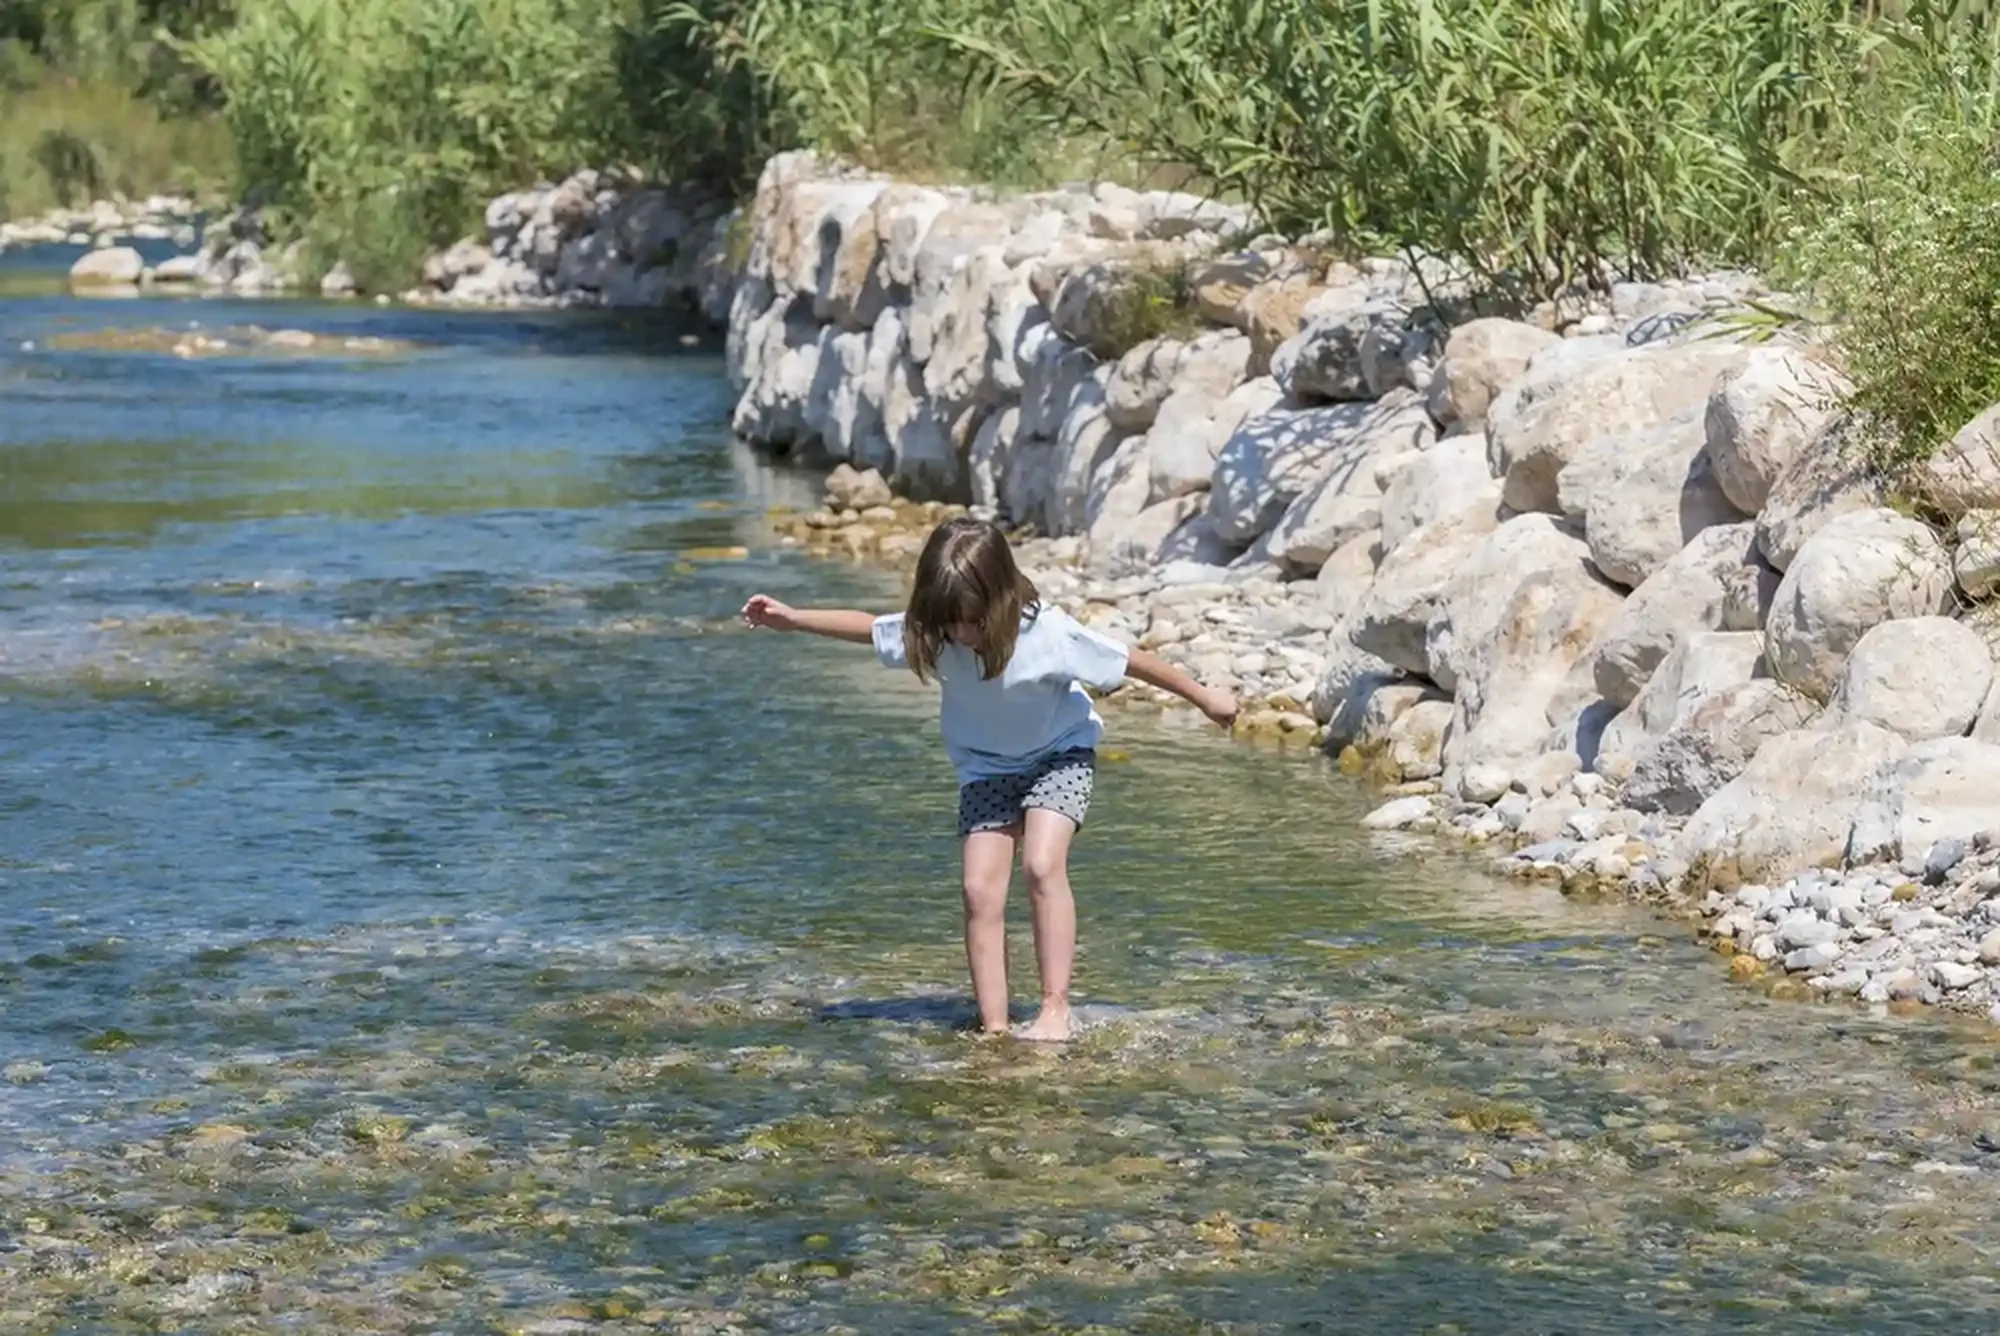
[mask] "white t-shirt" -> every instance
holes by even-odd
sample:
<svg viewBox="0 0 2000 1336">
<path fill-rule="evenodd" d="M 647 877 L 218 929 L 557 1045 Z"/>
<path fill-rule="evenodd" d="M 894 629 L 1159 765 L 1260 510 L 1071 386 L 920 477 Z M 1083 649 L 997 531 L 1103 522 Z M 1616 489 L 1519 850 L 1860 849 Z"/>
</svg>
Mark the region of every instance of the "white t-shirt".
<svg viewBox="0 0 2000 1336">
<path fill-rule="evenodd" d="M 1044 606 L 1033 619 L 1024 621 L 1012 656 L 999 678 L 983 679 L 976 653 L 949 640 L 941 649 L 934 674 L 941 685 L 940 725 L 947 751 L 962 784 L 989 777 L 1022 773 L 1059 751 L 1095 747 L 1103 734 L 1102 721 L 1079 682 L 1110 691 L 1126 677 L 1129 649 L 1083 626 L 1058 608 Z M 884 666 L 908 669 L 902 613 L 878 618 L 873 625 L 873 646 Z"/>
</svg>

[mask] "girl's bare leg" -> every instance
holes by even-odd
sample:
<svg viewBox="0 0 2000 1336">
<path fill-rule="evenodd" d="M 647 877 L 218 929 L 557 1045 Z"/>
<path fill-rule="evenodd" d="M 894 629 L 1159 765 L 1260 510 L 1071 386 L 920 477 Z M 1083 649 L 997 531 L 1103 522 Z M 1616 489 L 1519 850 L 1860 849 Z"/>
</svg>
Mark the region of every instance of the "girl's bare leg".
<svg viewBox="0 0 2000 1336">
<path fill-rule="evenodd" d="M 988 1033 L 1007 1033 L 1009 1018 L 1009 1000 L 1005 930 L 1005 905 L 1020 827 L 976 832 L 965 838 L 962 847 L 966 953 L 982 1030 Z"/>
<path fill-rule="evenodd" d="M 1073 1035 L 1069 996 L 1076 941 L 1076 914 L 1067 872 L 1067 859 L 1076 828 L 1068 817 L 1041 808 L 1029 808 L 1025 814 L 1022 843 L 1022 860 L 1032 912 L 1035 947 L 1041 985 L 1041 1009 L 1037 1019 L 1022 1032 L 1023 1039 L 1063 1042 Z"/>
</svg>

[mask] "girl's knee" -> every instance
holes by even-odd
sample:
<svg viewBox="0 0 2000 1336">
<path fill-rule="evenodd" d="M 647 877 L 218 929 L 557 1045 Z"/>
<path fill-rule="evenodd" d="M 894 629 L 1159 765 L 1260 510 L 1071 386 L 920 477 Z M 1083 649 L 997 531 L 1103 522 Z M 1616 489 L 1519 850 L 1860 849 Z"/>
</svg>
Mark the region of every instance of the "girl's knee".
<svg viewBox="0 0 2000 1336">
<path fill-rule="evenodd" d="M 1003 917 L 1008 884 L 1006 877 L 980 876 L 967 876 L 962 887 L 965 912 L 969 918 L 983 919 Z"/>
<path fill-rule="evenodd" d="M 1066 850 L 1047 853 L 1038 851 L 1023 856 L 1023 871 L 1029 896 L 1036 897 L 1052 892 L 1068 890 Z"/>
</svg>

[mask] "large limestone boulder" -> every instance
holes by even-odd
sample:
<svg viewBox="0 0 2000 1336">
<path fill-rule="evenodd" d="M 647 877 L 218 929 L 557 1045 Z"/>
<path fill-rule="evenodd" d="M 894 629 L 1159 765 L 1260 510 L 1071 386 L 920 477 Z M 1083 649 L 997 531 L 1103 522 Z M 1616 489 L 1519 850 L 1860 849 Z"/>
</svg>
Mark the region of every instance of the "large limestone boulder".
<svg viewBox="0 0 2000 1336">
<path fill-rule="evenodd" d="M 1744 350 L 1730 343 L 1705 342 L 1674 346 L 1641 348 L 1585 361 L 1567 374 L 1530 374 L 1506 392 L 1489 410 L 1487 429 L 1490 463 L 1503 481 L 1505 503 L 1518 511 L 1560 512 L 1558 478 L 1563 468 L 1594 439 L 1676 419 L 1703 409 L 1717 375 L 1741 362 Z"/>
<path fill-rule="evenodd" d="M 1663 567 L 1703 530 L 1747 518 L 1724 497 L 1710 468 L 1699 430 L 1690 436 L 1668 435 L 1649 442 L 1617 484 L 1592 496 L 1588 509 L 1585 530 L 1593 562 L 1608 579 L 1633 589 Z"/>
<path fill-rule="evenodd" d="M 1886 621 L 1863 634 L 1846 658 L 1826 714 L 1829 720 L 1861 720 L 1886 728 L 1914 741 L 1963 736 L 1976 719 L 1995 678 L 1986 641 L 1973 629 L 1948 617 L 1925 616 Z"/>
<path fill-rule="evenodd" d="M 1615 613 L 1621 596 L 1594 576 L 1576 553 L 1554 565 L 1536 567 L 1523 563 L 1510 585 L 1499 588 L 1498 614 L 1448 627 L 1440 638 L 1434 621 L 1432 642 L 1447 641 L 1455 680 L 1453 720 L 1443 753 L 1447 789 L 1456 792 L 1467 770 L 1479 766 L 1515 767 L 1542 753 L 1552 724 L 1578 719 L 1591 703 L 1587 686 L 1580 690 L 1574 668 L 1585 650 Z M 1470 607 L 1455 596 L 1447 602 L 1440 615 L 1449 620 Z M 1547 517 L 1524 517 L 1546 523 Z"/>
<path fill-rule="evenodd" d="M 1601 734 L 1604 750 L 1636 754 L 1644 745 L 1661 736 L 1700 701 L 1723 690 L 1768 676 L 1763 664 L 1761 635 L 1754 632 L 1693 631 L 1680 637 L 1630 704 L 1622 708 Z"/>
<path fill-rule="evenodd" d="M 1207 351 L 1194 351 L 1183 364 L 1174 388 L 1161 405 L 1149 430 L 1151 499 L 1154 503 L 1209 488 L 1221 449 L 1246 419 L 1259 416 L 1279 403 L 1283 394 L 1268 376 L 1238 384 L 1241 365 L 1228 345 L 1217 345 Z"/>
<path fill-rule="evenodd" d="M 82 287 L 103 286 L 131 286 L 139 283 L 145 269 L 144 257 L 135 248 L 114 246 L 91 250 L 76 260 L 69 271 L 69 281 L 74 286 Z"/>
<path fill-rule="evenodd" d="M 1944 611 L 1951 596 L 1952 578 L 1949 559 L 1929 527 L 1885 508 L 1849 512 L 1828 522 L 1800 550 L 1776 592 L 1766 628 L 1766 654 L 1774 677 L 1822 703 L 1832 695 L 1848 654 L 1870 629 L 1892 619 L 1924 616 Z"/>
<path fill-rule="evenodd" d="M 1378 324 L 1386 324 L 1399 332 L 1408 324 L 1408 308 L 1390 299 L 1373 297 L 1364 285 L 1322 291 L 1307 304 L 1299 332 L 1278 348 L 1271 358 L 1272 374 L 1289 397 L 1304 403 L 1343 402 L 1371 398 L 1376 392 L 1369 385 L 1363 362 L 1364 342 Z"/>
<path fill-rule="evenodd" d="M 1104 387 L 1112 369 L 1100 365 L 1080 389 L 1071 408 L 1062 421 L 1056 434 L 1052 484 L 1045 513 L 1038 519 L 1044 532 L 1056 537 L 1080 533 L 1086 524 L 1088 498 L 1092 480 L 1101 465 L 1110 459 L 1127 435 L 1112 423 L 1105 406 Z"/>
<path fill-rule="evenodd" d="M 1366 407 L 1349 429 L 1338 429 L 1328 436 L 1318 480 L 1293 501 L 1270 532 L 1271 555 L 1298 571 L 1316 571 L 1338 547 L 1381 526 L 1385 466 L 1433 443 L 1435 428 L 1418 397 L 1404 392 Z M 1345 415 L 1346 408 L 1325 411 Z M 1220 494 L 1211 489 L 1211 501 Z"/>
<path fill-rule="evenodd" d="M 1355 610 L 1348 632 L 1355 645 L 1409 673 L 1426 674 L 1431 670 L 1426 648 L 1428 629 L 1435 610 L 1458 573 L 1501 523 L 1493 507 L 1482 502 L 1424 525 L 1382 558 L 1374 579 Z"/>
<path fill-rule="evenodd" d="M 1510 385 L 1521 377 L 1536 354 L 1561 341 L 1560 336 L 1532 324 L 1492 317 L 1472 320 L 1451 330 L 1430 391 L 1430 409 L 1444 426 L 1460 425 L 1469 432 L 1483 427 L 1489 406 Z"/>
<path fill-rule="evenodd" d="M 1380 451 L 1408 450 L 1420 429 L 1410 409 L 1418 413 L 1407 394 L 1398 401 L 1346 403 L 1311 409 L 1274 408 L 1243 422 L 1218 453 L 1210 482 L 1208 513 L 1211 528 L 1226 541 L 1245 545 L 1273 529 L 1290 506 L 1326 473 L 1339 473 L 1337 486 L 1349 486 L 1355 497 L 1366 496 L 1366 505 L 1358 509 L 1338 490 L 1325 492 L 1318 517 L 1303 513 L 1287 538 L 1304 553 L 1311 544 L 1321 543 L 1320 558 L 1355 532 L 1374 526 L 1379 518 L 1379 487 L 1374 486 L 1373 465 Z"/>
<path fill-rule="evenodd" d="M 1336 641 L 1346 642 L 1348 622 L 1367 595 L 1382 557 L 1382 540 L 1379 533 L 1367 532 L 1350 539 L 1329 555 L 1314 578 L 1314 602 L 1333 616 L 1338 625 L 1333 637 Z"/>
<path fill-rule="evenodd" d="M 1113 424 L 1126 431 L 1144 431 L 1152 426 L 1161 406 L 1173 391 L 1182 368 L 1190 354 L 1190 345 L 1174 339 L 1156 338 L 1137 345 L 1118 360 L 1106 388 L 1106 407 Z"/>
<path fill-rule="evenodd" d="M 1774 881 L 1806 867 L 1836 866 L 1846 853 L 1849 832 L 1866 785 L 1879 767 L 1901 754 L 1908 744 L 1895 733 L 1864 722 L 1849 722 L 1834 728 L 1781 733 L 1765 740 L 1744 770 L 1702 802 L 1682 832 L 1676 852 L 1690 864 L 1729 867 L 1744 881 Z"/>
<path fill-rule="evenodd" d="M 1301 271 L 1304 267 L 1279 250 L 1245 250 L 1211 258 L 1192 267 L 1187 277 L 1197 311 L 1207 322 L 1248 333 L 1243 304 L 1249 293 L 1260 286 Z"/>
<path fill-rule="evenodd" d="M 1002 397 L 991 378 L 1000 357 L 993 344 L 994 329 L 1007 321 L 996 318 L 1004 308 L 1040 311 L 1026 285 L 1006 267 L 999 246 L 987 246 L 971 253 L 955 266 L 928 302 L 912 310 L 913 317 L 920 312 L 928 316 L 930 352 L 921 369 L 925 391 L 948 414 L 977 402 L 995 403 Z"/>
<path fill-rule="evenodd" d="M 1372 719 L 1387 718 L 1391 724 L 1400 711 L 1422 700 L 1429 689 L 1413 682 L 1394 667 L 1338 639 L 1329 647 L 1329 657 L 1316 685 L 1310 707 L 1316 720 L 1327 727 L 1326 748 L 1334 753 L 1361 740 Z"/>
<path fill-rule="evenodd" d="M 2000 746 L 1970 738 L 1950 737 L 1917 743 L 1871 774 L 1854 811 L 1845 851 L 1851 863 L 1925 855 L 1937 841 L 1953 838 L 1968 842 L 2000 825 L 1993 796 L 2000 791 Z"/>
<path fill-rule="evenodd" d="M 1324 289 L 1315 274 L 1308 272 L 1290 273 L 1261 283 L 1244 295 L 1239 307 L 1237 324 L 1252 340 L 1247 374 L 1253 377 L 1270 376 L 1273 358 L 1278 349 L 1299 332 L 1307 308 Z"/>
<path fill-rule="evenodd" d="M 1600 695 L 1622 708 L 1636 700 L 1656 668 L 1685 637 L 1707 631 L 1757 631 L 1781 578 L 1755 552 L 1754 525 L 1743 522 L 1706 529 L 1635 589 L 1592 652 L 1593 681 Z"/>
<path fill-rule="evenodd" d="M 1501 484 L 1488 473 L 1483 440 L 1471 434 L 1450 437 L 1397 464 L 1383 488 L 1381 503 L 1381 541 L 1384 551 L 1393 549 L 1412 534 L 1438 518 L 1483 502 L 1499 510 Z"/>
<path fill-rule="evenodd" d="M 1968 599 L 1978 603 L 1991 598 L 2000 587 L 2000 510 L 1971 510 L 1958 518 L 1955 527 L 1956 546 L 1953 551 L 1953 569 L 1959 588 Z"/>
<path fill-rule="evenodd" d="M 1440 774 L 1447 736 L 1454 723 L 1454 705 L 1449 699 L 1433 697 L 1418 702 L 1396 719 L 1389 729 L 1384 748 L 1384 761 L 1402 781 L 1434 778 Z"/>
<path fill-rule="evenodd" d="M 776 302 L 744 326 L 741 355 L 747 378 L 732 415 L 732 428 L 740 438 L 781 450 L 811 442 L 813 435 L 807 419 L 818 374 L 821 326 L 813 319 L 809 301 Z"/>
<path fill-rule="evenodd" d="M 1752 516 L 1763 507 L 1778 479 L 1837 414 L 1853 387 L 1838 371 L 1792 348 L 1759 348 L 1751 350 L 1744 364 L 1720 376 L 1706 404 L 1704 423 L 1708 453 L 1719 486 L 1732 505 Z"/>
<path fill-rule="evenodd" d="M 1667 730 L 1632 749 L 1632 769 L 1622 789 L 1622 801 L 1637 811 L 1688 815 L 1743 772 L 1766 740 L 1807 727 L 1815 715 L 1812 702 L 1766 677 L 1726 686 L 1707 695 L 1683 694 L 1681 711 Z"/>
<path fill-rule="evenodd" d="M 1863 448 L 1865 422 L 1844 412 L 1829 419 L 1780 471 L 1757 515 L 1759 546 L 1769 564 L 1785 572 L 1811 537 L 1837 516 L 1880 506 L 1884 498 Z"/>
<path fill-rule="evenodd" d="M 886 444 L 882 420 L 882 403 L 871 394 L 868 370 L 871 334 L 846 331 L 834 325 L 821 326 L 815 375 L 804 412 L 806 427 L 817 437 L 827 456 L 840 460 L 872 462 Z"/>
<path fill-rule="evenodd" d="M 1690 454 L 1700 448 L 1702 429 L 1698 419 L 1690 414 L 1668 422 L 1600 436 L 1583 447 L 1560 471 L 1557 478 L 1558 512 L 1582 530 L 1587 521 L 1592 500 L 1613 493 L 1622 481 L 1668 441 Z"/>
<path fill-rule="evenodd" d="M 1086 501 L 1085 528 L 1087 563 L 1096 568 L 1121 571 L 1149 564 L 1169 536 L 1203 506 L 1201 498 L 1192 494 L 1149 506 L 1148 444 L 1142 435 L 1123 437 L 1111 455 L 1094 473 Z"/>
<path fill-rule="evenodd" d="M 1984 410 L 1955 433 L 1951 441 L 1925 461 L 1916 476 L 1925 500 L 1955 519 L 1969 510 L 2000 509 L 2000 403 Z"/>
<path fill-rule="evenodd" d="M 1594 601 L 1602 582 L 1589 570 L 1587 546 L 1572 531 L 1550 515 L 1532 514 L 1507 518 L 1466 555 L 1453 572 L 1437 600 L 1426 625 L 1424 673 L 1446 691 L 1455 689 L 1470 658 L 1484 652 L 1484 644 L 1498 633 L 1510 593 L 1529 575 L 1553 572 L 1558 586 L 1589 592 Z M 1578 644 L 1567 660 L 1574 661 L 1587 646 Z"/>
</svg>

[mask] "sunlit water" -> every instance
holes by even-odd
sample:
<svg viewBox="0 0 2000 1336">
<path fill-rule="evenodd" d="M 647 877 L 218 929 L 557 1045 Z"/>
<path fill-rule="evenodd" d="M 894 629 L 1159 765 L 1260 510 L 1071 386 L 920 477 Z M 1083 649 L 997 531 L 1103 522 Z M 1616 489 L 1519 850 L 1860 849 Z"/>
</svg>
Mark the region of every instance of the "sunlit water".
<svg viewBox="0 0 2000 1336">
<path fill-rule="evenodd" d="M 1265 1332 L 1991 1331 L 1999 1320 L 2000 1154 L 1987 1034 L 1763 1000 L 1644 913 L 1496 880 L 1437 846 L 1361 835 L 1367 797 L 1315 761 L 1260 754 L 1175 723 L 1124 714 L 1077 863 L 1087 1036 L 1065 1053 L 977 1043 L 963 1033 L 950 779 L 922 692 L 849 648 L 740 633 L 729 618 L 748 591 L 883 604 L 891 585 L 771 549 L 760 517 L 813 487 L 754 465 L 720 430 L 729 400 L 713 338 L 673 324 L 577 314 L 454 315 L 311 303 L 74 302 L 14 262 L 0 273 L 0 1317 L 4 1332 L 1005 1331 Z M 48 350 L 52 334 L 193 320 L 415 339 L 409 356 L 218 358 Z M 1016 995 L 1033 995 L 1022 923 Z"/>
</svg>

